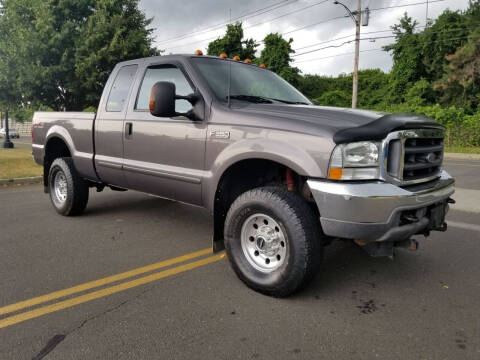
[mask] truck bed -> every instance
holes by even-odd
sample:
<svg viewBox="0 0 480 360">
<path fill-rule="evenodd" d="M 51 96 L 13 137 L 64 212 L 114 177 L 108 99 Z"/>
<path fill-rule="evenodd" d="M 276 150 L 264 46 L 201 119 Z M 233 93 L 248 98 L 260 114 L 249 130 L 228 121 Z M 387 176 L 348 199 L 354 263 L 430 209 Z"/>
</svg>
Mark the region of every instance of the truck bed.
<svg viewBox="0 0 480 360">
<path fill-rule="evenodd" d="M 70 154 L 73 159 L 77 171 L 83 176 L 90 179 L 95 180 L 96 176 L 93 163 L 94 150 L 93 139 L 94 123 L 96 114 L 93 112 L 35 112 L 33 119 L 33 134 L 32 145 L 34 160 L 42 166 L 44 162 L 45 146 L 49 146 L 50 134 L 55 134 L 55 137 L 60 138 L 68 147 Z"/>
</svg>

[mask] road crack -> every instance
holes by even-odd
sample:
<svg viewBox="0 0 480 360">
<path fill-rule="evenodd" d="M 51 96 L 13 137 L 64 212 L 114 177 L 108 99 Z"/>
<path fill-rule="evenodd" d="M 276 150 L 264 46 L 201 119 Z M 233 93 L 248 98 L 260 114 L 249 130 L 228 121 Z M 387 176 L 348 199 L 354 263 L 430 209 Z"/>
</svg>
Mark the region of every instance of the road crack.
<svg viewBox="0 0 480 360">
<path fill-rule="evenodd" d="M 120 308 L 130 302 L 135 300 L 152 289 L 152 286 L 139 293 L 135 296 L 120 303 L 97 314 L 87 318 L 83 321 L 80 324 L 64 334 L 58 334 L 54 335 L 40 351 L 40 352 L 33 357 L 32 360 L 41 360 L 55 349 L 60 343 L 66 339 L 66 337 L 83 328 L 86 324 L 103 316 Z"/>
</svg>

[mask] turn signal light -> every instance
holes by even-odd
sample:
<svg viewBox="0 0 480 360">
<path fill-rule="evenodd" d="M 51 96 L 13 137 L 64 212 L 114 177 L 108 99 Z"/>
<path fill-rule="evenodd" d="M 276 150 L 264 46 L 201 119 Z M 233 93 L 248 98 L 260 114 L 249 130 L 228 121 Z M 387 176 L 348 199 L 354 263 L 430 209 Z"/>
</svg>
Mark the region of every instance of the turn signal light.
<svg viewBox="0 0 480 360">
<path fill-rule="evenodd" d="M 222 53 L 218 56 L 224 59 L 225 59 L 229 56 L 225 53 Z"/>
<path fill-rule="evenodd" d="M 195 55 L 203 55 L 203 52 L 199 49 L 195 51 Z"/>
<path fill-rule="evenodd" d="M 233 60 L 238 61 L 240 61 L 240 57 L 237 55 L 233 57 Z"/>
<path fill-rule="evenodd" d="M 155 101 L 153 87 L 150 94 L 149 103 L 149 109 L 150 111 L 154 111 L 155 107 Z"/>
<path fill-rule="evenodd" d="M 341 168 L 330 168 L 329 173 L 329 177 L 330 179 L 334 179 L 338 180 L 342 178 L 343 169 Z"/>
</svg>

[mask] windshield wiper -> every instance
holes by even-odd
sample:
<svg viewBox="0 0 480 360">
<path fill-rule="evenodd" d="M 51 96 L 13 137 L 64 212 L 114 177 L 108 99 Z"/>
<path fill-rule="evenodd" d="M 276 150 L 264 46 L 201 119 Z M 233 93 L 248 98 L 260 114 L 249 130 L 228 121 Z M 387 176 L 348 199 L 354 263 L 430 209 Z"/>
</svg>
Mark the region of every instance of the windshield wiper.
<svg viewBox="0 0 480 360">
<path fill-rule="evenodd" d="M 261 97 L 262 96 L 246 95 L 232 95 L 231 94 L 230 99 L 234 99 L 251 102 L 254 103 L 272 103 L 273 101 L 267 98 Z M 228 100 L 228 95 L 227 98 Z"/>
<path fill-rule="evenodd" d="M 293 104 L 310 105 L 309 103 L 298 101 L 290 101 L 281 99 L 271 98 L 267 98 L 274 101 L 285 103 L 288 104 Z"/>
</svg>

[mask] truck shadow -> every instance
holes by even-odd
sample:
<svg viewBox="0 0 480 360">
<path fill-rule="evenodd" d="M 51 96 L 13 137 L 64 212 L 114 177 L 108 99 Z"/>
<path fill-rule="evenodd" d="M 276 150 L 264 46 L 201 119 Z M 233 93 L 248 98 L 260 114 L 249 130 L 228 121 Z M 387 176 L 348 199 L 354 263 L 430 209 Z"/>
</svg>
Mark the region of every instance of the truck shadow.
<svg viewBox="0 0 480 360">
<path fill-rule="evenodd" d="M 396 249 L 396 256 L 394 260 L 387 258 L 372 258 L 358 246 L 349 241 L 335 241 L 330 245 L 326 247 L 323 265 L 316 277 L 303 291 L 291 297 L 291 299 L 307 297 L 322 297 L 322 294 L 331 294 L 338 293 L 350 296 L 350 292 L 360 288 L 370 291 L 376 291 L 386 284 L 398 286 L 408 286 L 411 281 L 419 276 L 418 270 L 426 267 L 421 251 L 416 253 L 401 249 Z M 119 193 L 108 191 L 97 196 L 91 191 L 91 200 L 83 217 L 119 217 L 131 220 L 153 218 L 177 224 L 195 224 L 205 234 L 209 233 L 212 226 L 212 220 L 207 210 L 192 206 L 132 191 L 124 193 Z"/>
<path fill-rule="evenodd" d="M 326 293 L 343 292 L 351 290 L 354 295 L 358 291 L 354 290 L 360 288 L 372 292 L 376 291 L 384 285 L 390 286 L 393 284 L 400 287 L 405 286 L 410 286 L 410 282 L 419 277 L 419 270 L 425 269 L 425 263 L 422 259 L 422 254 L 402 249 L 396 249 L 395 256 L 393 260 L 389 258 L 372 258 L 358 246 L 352 242 L 348 241 L 335 241 L 325 249 L 324 263 L 320 271 L 310 285 L 296 296 L 301 297 L 307 297 L 311 296 L 322 297 L 322 293 Z"/>
</svg>

